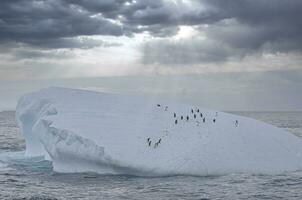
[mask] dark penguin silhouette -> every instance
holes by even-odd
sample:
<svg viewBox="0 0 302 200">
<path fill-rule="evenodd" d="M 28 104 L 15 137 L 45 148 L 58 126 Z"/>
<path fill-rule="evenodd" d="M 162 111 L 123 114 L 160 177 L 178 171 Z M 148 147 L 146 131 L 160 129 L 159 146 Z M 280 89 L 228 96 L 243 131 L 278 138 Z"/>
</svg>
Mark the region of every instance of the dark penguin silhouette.
<svg viewBox="0 0 302 200">
<path fill-rule="evenodd" d="M 195 110 L 191 109 L 191 112 L 194 113 L 194 111 Z"/>
<path fill-rule="evenodd" d="M 203 123 L 205 123 L 205 118 L 203 118 Z"/>
<path fill-rule="evenodd" d="M 175 120 L 175 124 L 177 124 L 177 120 Z"/>
<path fill-rule="evenodd" d="M 213 120 L 213 123 L 217 122 L 216 121 L 215 117 Z"/>
<path fill-rule="evenodd" d="M 199 109 L 197 109 L 198 114 L 199 113 Z"/>
<path fill-rule="evenodd" d="M 159 104 L 156 105 L 159 107 L 161 107 L 161 105 Z"/>
<path fill-rule="evenodd" d="M 189 120 L 189 116 L 186 117 L 187 121 Z"/>
<path fill-rule="evenodd" d="M 194 114 L 194 118 L 196 118 L 196 114 Z"/>
<path fill-rule="evenodd" d="M 181 116 L 181 120 L 183 120 L 183 116 Z"/>
<path fill-rule="evenodd" d="M 151 145 L 151 139 L 148 144 L 150 147 Z"/>
<path fill-rule="evenodd" d="M 147 142 L 149 143 L 150 139 L 150 138 L 151 137 L 147 138 Z"/>
<path fill-rule="evenodd" d="M 158 142 L 159 143 L 161 143 L 161 137 Z"/>
<path fill-rule="evenodd" d="M 201 119 L 203 116 L 203 114 L 201 112 L 200 115 Z"/>
<path fill-rule="evenodd" d="M 174 113 L 174 119 L 176 117 L 176 113 Z"/>
<path fill-rule="evenodd" d="M 238 120 L 235 121 L 235 126 L 238 127 Z"/>
</svg>

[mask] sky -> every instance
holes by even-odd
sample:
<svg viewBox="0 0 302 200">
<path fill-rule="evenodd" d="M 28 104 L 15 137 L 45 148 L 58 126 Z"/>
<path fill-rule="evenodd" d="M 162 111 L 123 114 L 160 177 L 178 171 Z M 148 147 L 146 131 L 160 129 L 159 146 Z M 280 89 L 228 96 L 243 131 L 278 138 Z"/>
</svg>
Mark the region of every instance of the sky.
<svg viewBox="0 0 302 200">
<path fill-rule="evenodd" d="M 52 86 L 77 88 L 108 92 L 153 96 L 160 96 L 164 98 L 221 110 L 302 110 L 302 1 L 297 0 L 146 0 L 0 0 L 0 110 L 14 110 L 18 99 L 25 93 Z"/>
</svg>

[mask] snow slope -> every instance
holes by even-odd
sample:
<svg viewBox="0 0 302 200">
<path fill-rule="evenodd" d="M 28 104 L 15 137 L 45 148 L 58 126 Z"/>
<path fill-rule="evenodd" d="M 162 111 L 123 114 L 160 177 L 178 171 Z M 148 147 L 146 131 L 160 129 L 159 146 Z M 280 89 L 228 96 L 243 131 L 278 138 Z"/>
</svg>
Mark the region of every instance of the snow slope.
<svg viewBox="0 0 302 200">
<path fill-rule="evenodd" d="M 178 174 L 193 175 L 213 175 L 231 173 L 277 173 L 302 169 L 302 139 L 273 126 L 256 120 L 225 113 L 200 109 L 199 113 L 195 106 L 166 102 L 153 98 L 137 97 L 60 88 L 48 88 L 23 96 L 19 101 L 16 113 L 17 122 L 26 140 L 26 156 L 33 156 L 44 155 L 46 159 L 52 160 L 54 170 L 60 172 L 80 172 L 91 171 L 104 174 L 128 174 L 144 176 L 174 175 Z M 200 116 L 201 112 L 205 118 L 205 124 Z M 154 148 L 154 144 L 162 139 L 158 146 Z M 239 123 L 238 127 L 234 124 L 237 119 Z M 146 141 L 149 137 L 151 141 L 151 145 Z M 184 120 L 179 119 L 182 114 L 184 116 Z M 189 121 L 185 119 L 189 115 Z M 216 123 L 212 122 L 215 117 Z M 193 114 L 197 115 L 195 120 Z"/>
</svg>

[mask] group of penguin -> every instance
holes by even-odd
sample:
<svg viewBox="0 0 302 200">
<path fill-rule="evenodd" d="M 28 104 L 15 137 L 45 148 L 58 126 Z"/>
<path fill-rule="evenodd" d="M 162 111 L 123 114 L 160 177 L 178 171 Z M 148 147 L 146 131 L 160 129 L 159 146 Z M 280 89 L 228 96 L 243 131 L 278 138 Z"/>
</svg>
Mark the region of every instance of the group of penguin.
<svg viewBox="0 0 302 200">
<path fill-rule="evenodd" d="M 199 111 L 201 110 L 197 109 L 196 110 L 197 113 L 196 112 L 195 114 L 193 109 L 191 109 L 191 113 L 192 113 L 195 120 L 197 118 L 197 114 L 198 112 L 198 114 L 202 119 L 204 124 L 206 121 L 205 117 L 203 117 L 203 114 Z M 160 137 L 158 141 L 154 143 L 153 147 L 156 148 L 157 148 L 159 144 L 160 144 L 162 139 Z M 152 142 L 150 136 L 148 139 L 147 137 L 147 143 L 150 148 L 152 144 Z M 168 109 L 168 105 L 167 107 L 166 105 L 164 110 L 167 111 Z M 180 119 L 183 120 L 184 120 L 184 116 L 180 116 Z M 187 114 L 186 119 L 188 121 L 189 121 L 189 117 Z M 177 118 L 176 120 L 175 118 L 175 124 L 179 123 L 178 122 Z M 177 116 L 175 112 L 174 114 L 174 118 L 178 117 Z M 163 107 L 159 104 L 157 104 L 157 107 Z M 216 121 L 215 117 L 213 120 L 214 124 Z M 217 116 L 217 113 L 216 114 Z"/>
<path fill-rule="evenodd" d="M 194 112 L 194 109 L 191 109 L 191 113 L 193 114 L 194 119 L 196 119 L 199 114 L 200 118 L 202 118 L 203 123 L 207 122 L 206 121 L 206 118 L 202 116 L 204 115 L 199 111 L 201 110 L 197 109 L 196 110 L 197 113 Z M 189 121 L 190 117 L 189 119 L 189 115 L 186 116 L 186 121 Z M 178 119 L 175 119 L 174 123 L 176 124 L 178 123 Z M 185 119 L 184 118 L 181 114 L 180 119 L 181 120 Z M 177 118 L 177 116 L 175 112 L 174 114 L 174 118 Z M 217 122 L 216 121 L 215 117 L 213 120 L 213 123 Z M 216 111 L 216 117 L 218 113 Z"/>
<path fill-rule="evenodd" d="M 191 109 L 191 113 L 193 114 L 194 119 L 195 119 L 199 116 L 201 119 L 202 117 L 202 122 L 205 123 L 206 121 L 206 119 L 197 107 L 195 110 L 196 112 L 195 114 L 194 109 Z M 155 148 L 159 147 L 158 146 L 161 142 L 161 138 L 156 142 L 155 142 L 153 147 Z M 148 139 L 147 137 L 147 143 L 150 148 L 152 144 L 152 142 L 150 136 Z M 177 115 L 178 114 L 174 113 L 173 117 L 176 118 L 174 122 L 176 125 L 178 122 Z M 238 127 L 239 124 L 237 119 L 234 126 Z M 184 116 L 182 114 L 180 117 L 180 120 L 184 120 Z M 186 121 L 189 121 L 189 115 L 186 116 Z M 165 106 L 165 111 L 169 110 L 168 109 L 168 106 Z M 216 118 L 214 118 L 213 121 L 213 123 L 216 123 Z M 159 104 L 157 104 L 157 107 L 161 107 L 161 105 Z M 200 122 L 199 121 L 195 121 L 197 122 L 197 124 L 198 126 Z M 218 112 L 216 112 L 216 117 L 218 116 Z"/>
</svg>

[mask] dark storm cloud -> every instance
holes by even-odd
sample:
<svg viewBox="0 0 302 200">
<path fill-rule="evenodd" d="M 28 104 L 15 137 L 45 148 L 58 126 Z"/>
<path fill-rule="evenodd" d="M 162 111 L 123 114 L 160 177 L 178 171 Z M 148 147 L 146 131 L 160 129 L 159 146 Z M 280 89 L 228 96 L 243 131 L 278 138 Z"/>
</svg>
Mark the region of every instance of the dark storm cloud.
<svg viewBox="0 0 302 200">
<path fill-rule="evenodd" d="M 301 54 L 302 48 L 302 14 L 301 10 L 302 6 L 302 1 L 298 0 L 291 0 L 287 1 L 279 0 L 199 0 L 200 6 L 204 6 L 205 10 L 196 9 L 189 13 L 184 13 L 177 18 L 181 25 L 195 25 L 200 32 L 206 35 L 207 41 L 201 41 L 198 36 L 186 40 L 174 41 L 168 40 L 157 42 L 150 42 L 144 46 L 144 50 L 143 63 L 178 64 L 204 63 L 225 61 L 231 58 L 241 58 L 246 55 L 257 54 L 264 52 L 268 52 L 272 53 L 281 52 L 287 53 L 295 51 Z"/>
<path fill-rule="evenodd" d="M 259 0 L 205 0 L 201 3 L 205 3 L 214 14 L 212 15 L 221 16 L 220 21 L 224 19 L 234 19 L 238 23 L 225 24 L 221 23 L 217 23 L 210 27 L 208 31 L 208 36 L 225 42 L 235 47 L 242 48 L 247 48 L 258 49 L 267 44 L 271 44 L 274 49 L 283 51 L 292 50 L 302 50 L 302 20 L 301 22 L 302 14 L 301 10 L 302 6 L 302 1 L 298 0 L 291 0 L 287 1 L 279 0 L 267 0 L 265 1 Z"/>
<path fill-rule="evenodd" d="M 143 25 L 147 26 L 150 25 L 161 24 L 174 23 L 173 18 L 173 10 L 172 3 L 164 2 L 160 0 L 151 1 L 149 0 L 141 0 L 143 1 L 138 1 L 138 3 L 132 4 L 128 6 L 125 6 L 121 11 L 126 20 L 126 23 L 134 25 Z M 177 6 L 173 8 L 177 9 Z"/>
<path fill-rule="evenodd" d="M 172 14 L 178 8 L 176 4 L 166 3 L 161 0 L 142 0 L 135 2 L 123 0 L 55 0 L 4 0 L 0 2 L 0 41 L 13 41 L 25 43 L 32 43 L 33 39 L 37 42 L 49 39 L 54 39 L 68 37 L 96 35 L 110 35 L 114 36 L 129 35 L 138 32 L 149 31 L 155 35 L 171 35 L 171 30 L 178 29 L 175 25 L 177 21 Z M 140 30 L 139 26 L 145 26 Z"/>
<path fill-rule="evenodd" d="M 82 35 L 109 35 L 118 36 L 122 35 L 122 30 L 120 26 L 101 16 L 97 16 L 93 17 L 90 13 L 72 4 L 69 4 L 60 0 L 45 1 L 25 0 L 15 0 L 9 1 L 5 0 L 0 2 L 0 42 L 14 41 L 29 44 L 44 45 L 45 41 L 60 39 L 68 37 L 74 37 Z M 65 45 L 63 40 L 63 45 Z"/>
<path fill-rule="evenodd" d="M 179 44 L 173 44 L 169 41 L 163 42 L 163 49 L 171 48 L 171 46 L 184 49 L 171 52 L 171 56 L 178 55 L 179 51 L 189 55 L 184 58 L 192 58 L 194 62 L 205 60 L 205 62 L 226 60 L 232 50 L 237 54 L 266 49 L 274 52 L 283 51 L 281 52 L 302 51 L 302 11 L 302 0 L 296 0 L 207 0 L 191 1 L 192 6 L 182 1 L 157 0 L 37 0 L 0 0 L 0 43 L 11 42 L 22 43 L 45 48 L 82 48 L 78 45 L 84 48 L 95 47 L 90 43 L 71 44 L 67 38 L 75 38 L 79 36 L 103 35 L 120 36 L 124 35 L 130 36 L 136 33 L 148 32 L 155 37 L 169 37 L 176 34 L 180 25 L 199 27 L 199 31 L 203 32 L 211 42 L 215 46 L 204 45 L 198 41 L 196 43 L 202 46 L 189 49 L 190 41 L 186 45 L 183 41 Z M 222 45 L 222 50 L 212 51 L 217 47 L 217 43 Z M 146 52 L 151 52 L 150 43 Z M 144 55 L 147 59 L 155 56 Z M 161 46 L 155 43 L 157 50 Z M 203 46 L 212 50 L 208 51 Z M 215 53 L 211 56 L 209 52 Z"/>
<path fill-rule="evenodd" d="M 104 13 L 108 15 L 108 13 L 112 13 L 113 14 L 120 9 L 121 5 L 122 6 L 127 2 L 129 1 L 125 0 L 85 0 L 65 0 L 65 2 L 81 6 L 82 7 L 93 12 L 100 12 L 104 14 Z M 117 15 L 112 15 L 112 17 L 116 16 Z"/>
<path fill-rule="evenodd" d="M 129 4 L 131 5 L 126 5 L 120 9 L 120 13 L 124 26 L 124 30 L 126 34 L 127 32 L 134 33 L 147 32 L 156 37 L 169 37 L 176 34 L 178 29 L 178 25 L 189 25 L 194 24 L 186 18 L 190 18 L 185 15 L 195 15 L 193 14 L 200 11 L 200 6 L 193 9 L 191 8 L 182 1 L 158 0 L 141 0 L 136 3 Z M 199 21 L 200 24 L 204 22 Z"/>
<path fill-rule="evenodd" d="M 221 16 L 221 19 L 228 18 L 236 18 L 243 22 L 257 25 L 260 24 L 265 24 L 275 22 L 282 22 L 286 21 L 292 24 L 300 24 L 299 19 L 301 15 L 301 10 L 302 2 L 298 0 L 290 0 L 286 1 L 280 0 L 268 0 L 264 1 L 260 0 L 201 0 L 200 2 L 204 5 L 215 15 Z"/>
</svg>

